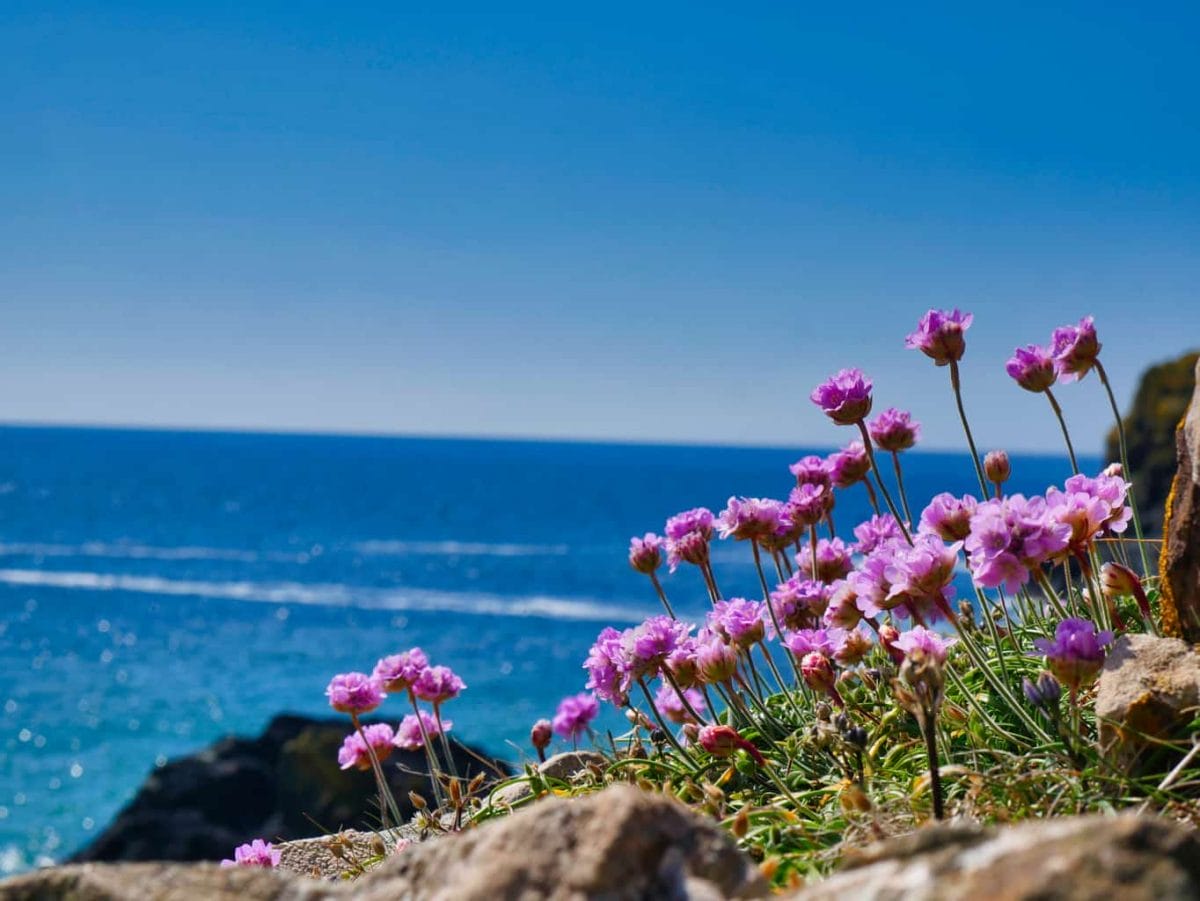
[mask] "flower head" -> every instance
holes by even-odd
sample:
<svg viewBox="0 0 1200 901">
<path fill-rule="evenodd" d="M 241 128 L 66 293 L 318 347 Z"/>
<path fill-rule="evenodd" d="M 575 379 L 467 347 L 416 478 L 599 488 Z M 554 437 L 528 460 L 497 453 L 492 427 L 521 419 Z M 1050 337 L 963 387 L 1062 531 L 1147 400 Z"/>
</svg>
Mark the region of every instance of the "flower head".
<svg viewBox="0 0 1200 901">
<path fill-rule="evenodd" d="M 240 866 L 240 867 L 273 869 L 279 865 L 282 852 L 275 849 L 272 844 L 255 838 L 252 842 L 238 846 L 235 850 L 233 859 L 226 859 L 221 861 L 221 867 L 227 867 Z"/>
<path fill-rule="evenodd" d="M 770 594 L 770 601 L 776 617 L 784 628 L 795 630 L 815 627 L 827 608 L 832 591 L 830 585 L 810 579 L 806 570 L 802 569 L 780 585 Z"/>
<path fill-rule="evenodd" d="M 731 644 L 742 650 L 747 650 L 764 638 L 768 616 L 763 602 L 750 600 L 743 598 L 733 598 L 716 602 L 707 617 L 707 624 L 710 629 L 724 638 Z"/>
<path fill-rule="evenodd" d="M 834 422 L 841 425 L 853 425 L 863 421 L 870 412 L 872 405 L 872 382 L 860 369 L 848 368 L 842 370 L 819 385 L 811 392 L 810 399 Z"/>
<path fill-rule="evenodd" d="M 821 539 L 817 542 L 815 560 L 816 577 L 820 582 L 831 583 L 843 578 L 852 570 L 852 550 L 839 538 Z M 810 576 L 814 571 L 812 545 L 805 547 L 795 555 L 795 560 L 800 571 Z"/>
<path fill-rule="evenodd" d="M 396 729 L 393 742 L 396 747 L 404 750 L 413 751 L 421 749 L 424 744 L 422 732 L 431 739 L 443 732 L 449 733 L 453 725 L 452 721 L 442 718 L 440 726 L 437 718 L 424 710 L 419 710 L 419 717 L 416 713 L 406 715 Z"/>
<path fill-rule="evenodd" d="M 874 516 L 855 527 L 853 531 L 855 536 L 858 540 L 855 550 L 861 554 L 869 554 L 881 545 L 897 541 L 903 540 L 903 533 L 896 519 L 888 513 Z"/>
<path fill-rule="evenodd" d="M 1084 316 L 1077 325 L 1060 327 L 1054 330 L 1050 349 L 1055 365 L 1062 380 L 1068 382 L 1083 378 L 1095 365 L 1102 345 L 1098 342 L 1093 316 Z"/>
<path fill-rule="evenodd" d="M 840 652 L 847 638 L 847 630 L 836 628 L 802 629 L 785 636 L 783 643 L 792 654 L 799 658 L 814 652 L 832 658 Z"/>
<path fill-rule="evenodd" d="M 907 348 L 920 350 L 940 367 L 961 359 L 965 352 L 965 343 L 964 334 L 973 321 L 973 315 L 954 309 L 949 311 L 930 309 L 919 321 L 917 330 L 907 336 L 905 343 Z"/>
<path fill-rule="evenodd" d="M 356 715 L 369 712 L 375 709 L 383 702 L 385 695 L 379 683 L 367 674 L 357 672 L 336 675 L 327 686 L 326 693 L 331 707 L 340 712 Z"/>
<path fill-rule="evenodd" d="M 407 651 L 380 659 L 373 670 L 372 678 L 380 684 L 385 691 L 398 693 L 406 691 L 412 686 L 429 665 L 426 655 L 418 646 Z"/>
<path fill-rule="evenodd" d="M 560 737 L 574 739 L 587 730 L 590 723 L 597 716 L 599 709 L 598 700 L 590 693 L 585 692 L 563 698 L 559 704 L 552 722 L 552 728 Z"/>
<path fill-rule="evenodd" d="M 1024 347 L 1018 347 L 1006 364 L 1006 372 L 1025 390 L 1037 393 L 1044 392 L 1052 386 L 1056 380 L 1055 365 L 1050 353 L 1046 348 L 1031 344 Z"/>
<path fill-rule="evenodd" d="M 912 448 L 918 439 L 920 432 L 919 424 L 911 420 L 911 414 L 893 407 L 883 411 L 870 423 L 868 428 L 871 439 L 882 450 L 895 453 Z"/>
<path fill-rule="evenodd" d="M 958 498 L 949 493 L 942 493 L 935 496 L 921 514 L 919 528 L 920 533 L 936 535 L 946 541 L 964 541 L 970 532 L 970 519 L 977 505 L 976 499 L 968 494 Z"/>
<path fill-rule="evenodd" d="M 1028 499 L 1019 493 L 1003 498 L 979 503 L 971 518 L 971 531 L 965 542 L 970 570 L 977 585 L 993 588 L 1003 585 L 1007 591 L 1015 592 L 1028 581 L 1032 570 L 1061 555 L 1067 549 L 1072 529 L 1050 514 L 1046 500 L 1040 497 Z"/>
<path fill-rule="evenodd" d="M 816 455 L 807 455 L 789 466 L 789 470 L 796 480 L 797 485 L 812 484 L 823 486 L 827 488 L 832 487 L 832 482 L 829 462 Z"/>
<path fill-rule="evenodd" d="M 695 656 L 697 674 L 700 680 L 707 684 L 721 684 L 733 679 L 737 671 L 738 651 L 714 633 L 703 631 L 697 640 Z"/>
<path fill-rule="evenodd" d="M 434 666 L 426 669 L 419 677 L 412 687 L 417 698 L 436 704 L 439 704 L 457 697 L 460 692 L 466 688 L 465 683 L 447 666 Z"/>
<path fill-rule="evenodd" d="M 655 708 L 666 718 L 675 723 L 697 722 L 682 702 L 678 692 L 668 683 L 664 682 L 660 684 L 654 699 Z M 691 708 L 702 715 L 707 707 L 703 694 L 695 689 L 685 689 L 683 694 Z"/>
<path fill-rule="evenodd" d="M 588 679 L 585 687 L 594 692 L 597 697 L 621 707 L 626 701 L 629 683 L 622 633 L 611 627 L 606 627 L 601 632 L 592 646 L 582 667 L 588 672 Z"/>
<path fill-rule="evenodd" d="M 635 536 L 631 538 L 628 557 L 630 565 L 637 572 L 648 575 L 653 574 L 662 564 L 662 551 L 666 543 L 663 538 L 651 532 L 647 532 L 643 537 L 639 538 Z"/>
<path fill-rule="evenodd" d="M 861 441 L 855 440 L 844 448 L 830 455 L 827 461 L 830 477 L 835 487 L 842 488 L 847 488 L 865 479 L 870 470 L 870 462 L 864 446 Z"/>
<path fill-rule="evenodd" d="M 1057 625 L 1054 640 L 1038 639 L 1034 640 L 1034 647 L 1046 657 L 1048 668 L 1060 681 L 1070 687 L 1073 691 L 1090 682 L 1100 670 L 1105 658 L 1104 646 L 1112 642 L 1114 636 L 1108 630 L 1098 632 L 1093 622 L 1078 618 L 1067 618 Z"/>
<path fill-rule="evenodd" d="M 771 542 L 775 539 L 787 536 L 792 529 L 792 522 L 784 503 L 775 499 L 729 497 L 725 510 L 715 520 L 721 538 L 731 537 L 737 540 L 753 540 Z"/>
<path fill-rule="evenodd" d="M 802 528 L 808 528 L 821 522 L 832 509 L 834 505 L 834 498 L 832 490 L 821 485 L 805 483 L 791 490 L 786 507 L 786 512 L 793 524 Z"/>
<path fill-rule="evenodd" d="M 693 626 L 664 615 L 657 615 L 649 618 L 636 628 L 621 635 L 625 666 L 631 679 L 656 676 L 670 656 L 686 641 Z"/>
<path fill-rule="evenodd" d="M 339 767 L 343 770 L 354 768 L 367 771 L 373 767 L 368 746 L 375 752 L 376 759 L 381 761 L 390 755 L 395 737 L 392 727 L 382 723 L 363 727 L 361 735 L 357 730 L 347 735 L 337 755 Z"/>
<path fill-rule="evenodd" d="M 902 651 L 907 655 L 919 649 L 942 665 L 946 662 L 949 647 L 957 642 L 957 638 L 951 637 L 944 637 L 922 626 L 918 625 L 907 631 L 900 633 L 898 638 L 892 638 L 889 644 Z"/>
<path fill-rule="evenodd" d="M 709 509 L 701 507 L 681 512 L 667 520 L 664 530 L 666 534 L 669 566 L 672 573 L 681 561 L 698 565 L 707 564 L 709 557 L 709 542 L 713 534 L 714 518 L 712 513 Z"/>
</svg>

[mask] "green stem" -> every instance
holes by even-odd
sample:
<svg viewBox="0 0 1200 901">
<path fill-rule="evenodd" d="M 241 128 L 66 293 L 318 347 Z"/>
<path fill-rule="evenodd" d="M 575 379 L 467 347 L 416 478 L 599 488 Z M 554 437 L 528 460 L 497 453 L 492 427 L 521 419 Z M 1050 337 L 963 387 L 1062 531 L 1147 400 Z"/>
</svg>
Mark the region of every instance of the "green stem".
<svg viewBox="0 0 1200 901">
<path fill-rule="evenodd" d="M 906 494 L 898 452 L 892 451 L 891 453 L 894 469 L 902 505 L 905 515 L 906 521 L 911 525 L 913 521 Z"/>
<path fill-rule="evenodd" d="M 1117 426 L 1123 478 L 1127 481 L 1132 481 L 1132 474 L 1128 463 L 1127 446 L 1124 424 L 1106 372 L 1101 362 L 1096 358 L 1095 368 L 1108 397 Z M 1144 574 L 1150 574 L 1150 566 L 1146 555 L 1144 537 L 1137 502 L 1133 491 L 1131 491 L 1129 497 L 1137 540 Z"/>
<path fill-rule="evenodd" d="M 871 439 L 864 422 L 860 420 L 858 424 L 869 463 L 879 489 L 891 514 L 899 526 L 907 542 L 911 547 L 913 543 L 905 522 L 901 517 L 895 504 L 882 479 L 876 460 Z"/>
<path fill-rule="evenodd" d="M 677 619 L 676 615 L 673 610 L 669 602 L 656 573 L 650 572 L 649 577 L 656 592 L 668 615 L 673 619 Z"/>
<path fill-rule="evenodd" d="M 960 374 L 957 360 L 951 360 L 949 364 L 951 377 L 951 382 L 961 423 L 968 443 L 981 490 L 981 496 L 986 497 L 988 493 L 986 485 L 986 479 L 969 425 L 962 398 Z"/>
<path fill-rule="evenodd" d="M 1080 472 L 1071 440 L 1062 410 L 1051 390 L 1048 387 L 1044 392 L 1059 423 L 1067 448 L 1073 472 L 1076 476 Z"/>
</svg>

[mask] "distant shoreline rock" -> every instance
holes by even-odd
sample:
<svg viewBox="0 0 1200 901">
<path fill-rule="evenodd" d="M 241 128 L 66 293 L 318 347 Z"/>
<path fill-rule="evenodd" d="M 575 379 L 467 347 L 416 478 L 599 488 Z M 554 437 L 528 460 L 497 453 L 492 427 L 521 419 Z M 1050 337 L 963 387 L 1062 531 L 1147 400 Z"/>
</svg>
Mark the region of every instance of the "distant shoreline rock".
<svg viewBox="0 0 1200 901">
<path fill-rule="evenodd" d="M 150 772 L 137 794 L 98 837 L 70 858 L 71 862 L 108 861 L 212 861 L 230 857 L 235 846 L 259 837 L 275 842 L 307 838 L 345 828 L 378 826 L 372 815 L 377 806 L 374 780 L 369 772 L 339 770 L 335 755 L 350 727 L 346 719 L 317 719 L 284 713 L 274 718 L 258 738 L 229 737 Z M 402 815 L 409 819 L 413 813 L 409 791 L 431 796 L 424 754 L 397 750 L 384 765 Z M 454 748 L 459 773 L 473 775 L 486 769 L 480 760 L 457 744 Z"/>
</svg>

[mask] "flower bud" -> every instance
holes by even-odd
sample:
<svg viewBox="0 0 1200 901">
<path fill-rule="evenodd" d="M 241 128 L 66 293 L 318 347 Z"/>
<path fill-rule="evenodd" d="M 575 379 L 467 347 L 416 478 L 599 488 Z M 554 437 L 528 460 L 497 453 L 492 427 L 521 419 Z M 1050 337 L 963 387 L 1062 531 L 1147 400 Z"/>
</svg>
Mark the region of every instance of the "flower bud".
<svg viewBox="0 0 1200 901">
<path fill-rule="evenodd" d="M 1147 621 L 1151 621 L 1152 617 L 1148 598 L 1137 574 L 1129 568 L 1119 564 L 1108 562 L 1101 567 L 1101 585 L 1105 599 L 1111 602 L 1120 597 L 1133 595 L 1143 616 Z"/>
<path fill-rule="evenodd" d="M 651 576 L 662 564 L 662 549 L 665 543 L 661 537 L 653 533 L 647 533 L 641 538 L 635 537 L 631 539 L 628 559 L 631 567 L 636 571 Z"/>
<path fill-rule="evenodd" d="M 998 486 L 1007 481 L 1011 475 L 1011 464 L 1008 454 L 1003 450 L 993 450 L 986 454 L 984 460 L 984 470 L 988 480 Z"/>
<path fill-rule="evenodd" d="M 745 750 L 760 766 L 765 765 L 766 761 L 756 747 L 731 727 L 726 725 L 710 725 L 700 728 L 698 736 L 698 742 L 703 749 L 714 756 L 723 758 L 733 755 L 736 750 Z"/>
<path fill-rule="evenodd" d="M 895 646 L 895 642 L 900 638 L 900 633 L 895 627 L 889 624 L 885 624 L 879 627 L 878 634 L 881 644 L 894 664 L 899 665 L 903 663 L 905 659 L 905 655 L 903 650 Z"/>
<path fill-rule="evenodd" d="M 534 748 L 541 752 L 549 745 L 552 739 L 552 723 L 547 719 L 540 719 L 533 724 L 530 734 L 530 741 Z"/>
</svg>

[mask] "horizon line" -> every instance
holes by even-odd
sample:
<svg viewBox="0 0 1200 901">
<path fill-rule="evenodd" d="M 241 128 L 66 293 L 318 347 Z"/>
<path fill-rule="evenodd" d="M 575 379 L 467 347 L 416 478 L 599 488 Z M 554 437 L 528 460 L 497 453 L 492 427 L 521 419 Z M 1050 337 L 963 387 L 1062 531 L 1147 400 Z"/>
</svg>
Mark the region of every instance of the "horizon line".
<svg viewBox="0 0 1200 901">
<path fill-rule="evenodd" d="M 171 434 L 196 434 L 331 438 L 347 438 L 385 440 L 461 441 L 487 443 L 604 445 L 611 446 L 764 450 L 827 453 L 841 449 L 839 444 L 819 445 L 701 441 L 682 439 L 647 439 L 583 436 L 550 436 L 546 435 L 455 433 L 323 429 L 319 427 L 262 427 L 238 425 L 217 426 L 162 423 L 51 422 L 23 420 L 0 420 L 0 429 L 35 430 L 135 432 Z M 970 453 L 967 447 L 918 446 L 909 452 L 943 454 Z M 1023 448 L 1007 448 L 1009 453 L 1048 458 L 1066 458 L 1068 454 Z M 1104 454 L 1079 454 L 1083 457 L 1103 460 Z"/>
</svg>

